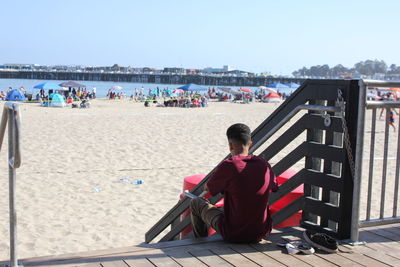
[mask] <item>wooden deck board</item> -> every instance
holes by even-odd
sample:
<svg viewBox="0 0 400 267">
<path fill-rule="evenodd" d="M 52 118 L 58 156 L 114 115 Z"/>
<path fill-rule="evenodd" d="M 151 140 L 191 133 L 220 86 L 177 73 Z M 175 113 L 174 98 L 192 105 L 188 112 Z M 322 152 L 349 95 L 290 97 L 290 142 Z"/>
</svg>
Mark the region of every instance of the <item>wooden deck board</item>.
<svg viewBox="0 0 400 267">
<path fill-rule="evenodd" d="M 154 267 L 154 263 L 153 265 L 148 259 L 143 257 L 144 258 L 127 259 L 125 259 L 125 261 L 129 266 L 142 267 Z"/>
<path fill-rule="evenodd" d="M 176 250 L 168 252 L 168 255 L 173 259 L 179 264 L 183 266 L 191 266 L 195 267 L 200 266 L 208 266 L 196 258 L 194 257 L 186 251 L 177 251 Z"/>
<path fill-rule="evenodd" d="M 346 253 L 328 254 L 318 251 L 313 255 L 288 255 L 286 251 L 275 244 L 283 241 L 282 237 L 291 240 L 298 240 L 302 238 L 302 228 L 285 229 L 278 231 L 274 230 L 268 239 L 256 244 L 235 244 L 222 241 L 221 237 L 216 236 L 202 239 L 192 239 L 152 244 L 142 244 L 137 246 L 79 253 L 75 253 L 56 256 L 41 257 L 19 260 L 24 266 L 59 267 L 69 266 L 104 267 L 119 267 L 140 266 L 144 267 L 159 266 L 220 266 L 293 266 L 297 267 L 306 266 L 371 266 L 375 267 L 392 266 L 400 266 L 400 228 L 400 224 L 394 224 L 362 229 L 360 233 L 360 240 L 367 241 L 366 245 L 360 246 L 340 245 L 341 249 L 345 251 L 352 251 L 353 253 Z M 4 260 L 0 265 L 8 263 Z"/>
<path fill-rule="evenodd" d="M 227 247 L 223 247 L 225 248 L 219 248 L 211 249 L 211 251 L 225 260 L 234 266 L 258 266 L 257 264 L 243 256 L 242 254 L 238 253 L 231 249 Z"/>
<path fill-rule="evenodd" d="M 170 257 L 167 255 L 156 255 L 158 256 L 153 256 L 148 258 L 148 260 L 156 266 L 157 266 L 176 267 L 179 266 L 181 266 Z"/>
<path fill-rule="evenodd" d="M 232 266 L 232 265 L 217 255 L 216 255 L 209 250 L 207 249 L 204 249 L 200 250 L 193 250 L 189 252 L 192 255 L 204 263 L 209 266 Z"/>
<path fill-rule="evenodd" d="M 118 261 L 113 261 L 103 262 L 102 261 L 101 266 L 106 267 L 128 267 L 128 265 L 122 260 L 116 260 Z"/>
<path fill-rule="evenodd" d="M 383 251 L 378 251 L 363 245 L 361 245 L 354 248 L 354 251 L 365 256 L 380 262 L 384 264 L 386 264 L 390 266 L 400 266 L 400 260 L 388 255 Z"/>
<path fill-rule="evenodd" d="M 232 244 L 228 246 L 238 253 L 239 253 L 261 266 L 280 267 L 286 266 L 271 257 L 265 254 L 258 251 L 252 247 L 248 245 L 234 244 Z"/>
</svg>

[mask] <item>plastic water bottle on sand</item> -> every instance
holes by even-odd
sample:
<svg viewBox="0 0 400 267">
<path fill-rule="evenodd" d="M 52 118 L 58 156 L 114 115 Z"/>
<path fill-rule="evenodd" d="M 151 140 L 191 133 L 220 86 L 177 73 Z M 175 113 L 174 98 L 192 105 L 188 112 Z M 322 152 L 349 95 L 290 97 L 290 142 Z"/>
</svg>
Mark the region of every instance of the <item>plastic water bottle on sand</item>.
<svg viewBox="0 0 400 267">
<path fill-rule="evenodd" d="M 138 185 L 143 184 L 143 180 L 135 180 L 131 182 L 133 185 Z"/>
</svg>

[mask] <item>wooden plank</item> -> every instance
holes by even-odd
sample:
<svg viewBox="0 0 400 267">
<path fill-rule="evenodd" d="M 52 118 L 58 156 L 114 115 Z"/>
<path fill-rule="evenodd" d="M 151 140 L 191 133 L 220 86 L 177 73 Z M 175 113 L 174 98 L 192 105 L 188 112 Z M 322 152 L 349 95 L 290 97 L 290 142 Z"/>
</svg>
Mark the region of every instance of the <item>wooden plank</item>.
<svg viewBox="0 0 400 267">
<path fill-rule="evenodd" d="M 325 254 L 321 252 L 316 254 L 319 258 L 320 257 L 325 260 L 331 262 L 329 263 L 335 264 L 339 266 L 364 266 L 352 260 L 341 256 L 341 254 Z"/>
<path fill-rule="evenodd" d="M 271 257 L 282 264 L 288 266 L 294 266 L 298 267 L 307 266 L 312 266 L 305 262 L 296 258 L 291 255 L 285 254 L 282 249 L 278 248 L 275 244 L 267 243 L 259 243 L 257 244 L 250 244 L 250 246 L 263 253 Z"/>
<path fill-rule="evenodd" d="M 258 266 L 257 264 L 250 260 L 245 257 L 239 253 L 227 247 L 221 247 L 219 248 L 211 249 L 211 251 L 225 260 L 234 266 Z"/>
<path fill-rule="evenodd" d="M 85 258 L 93 258 L 107 256 L 107 255 L 123 253 L 137 252 L 149 250 L 149 248 L 137 246 L 129 246 L 127 247 L 115 248 L 98 250 L 94 251 L 89 251 L 74 253 L 63 254 L 63 255 L 48 256 L 29 258 L 21 259 L 25 266 L 28 266 L 28 264 L 39 264 L 37 263 L 46 264 L 52 262 L 73 262 L 80 259 Z"/>
<path fill-rule="evenodd" d="M 147 258 L 143 257 L 139 257 L 137 258 L 126 259 L 124 260 L 129 266 L 140 267 L 154 267 L 154 266 Z"/>
<path fill-rule="evenodd" d="M 163 255 L 157 254 L 159 255 L 152 255 L 147 257 L 148 260 L 156 266 L 157 266 L 175 267 L 180 266 L 180 265 L 167 255 Z"/>
<path fill-rule="evenodd" d="M 292 166 L 300 160 L 305 156 L 305 151 L 307 148 L 307 143 L 303 142 L 293 150 L 289 153 L 273 166 L 272 167 L 273 171 L 275 174 L 279 174 L 283 172 Z"/>
<path fill-rule="evenodd" d="M 304 183 L 305 183 L 325 188 L 325 189 L 337 192 L 341 192 L 342 190 L 343 184 L 343 180 L 336 176 L 331 174 L 318 172 L 318 171 L 310 169 L 305 169 L 305 171 L 303 175 L 304 177 Z"/>
<path fill-rule="evenodd" d="M 232 265 L 220 257 L 216 255 L 209 250 L 205 249 L 199 249 L 201 250 L 195 249 L 188 252 L 202 262 L 209 266 L 232 266 Z"/>
<path fill-rule="evenodd" d="M 389 255 L 382 251 L 378 251 L 368 247 L 364 245 L 359 245 L 361 246 L 352 247 L 355 252 L 362 254 L 365 256 L 387 265 L 394 266 L 400 266 L 400 260 Z M 349 247 L 349 245 L 345 245 L 345 247 Z"/>
<path fill-rule="evenodd" d="M 368 229 L 365 230 L 372 233 L 386 238 L 393 241 L 400 241 L 400 233 L 392 232 L 388 231 L 384 228 L 377 228 L 373 229 L 370 230 Z"/>
<path fill-rule="evenodd" d="M 248 245 L 240 244 L 230 244 L 229 247 L 238 253 L 242 254 L 244 256 L 257 264 L 261 266 L 276 267 L 282 267 L 285 266 L 281 263 L 277 261 L 268 255 L 260 252 Z"/>
<path fill-rule="evenodd" d="M 324 201 L 317 200 L 310 197 L 305 197 L 304 199 L 304 203 L 303 210 L 307 212 L 310 212 L 316 215 L 330 219 L 334 221 L 339 221 L 341 215 L 341 211 L 340 208 L 332 204 L 323 202 Z"/>
<path fill-rule="evenodd" d="M 330 129 L 337 132 L 342 132 L 341 120 L 337 117 L 331 117 L 331 126 L 327 128 L 324 124 L 324 120 L 321 115 L 309 114 L 305 114 L 288 129 L 271 144 L 262 152 L 258 155 L 268 161 L 275 155 L 281 151 L 285 147 L 307 129 L 311 129 L 309 128 L 324 130 Z"/>
<path fill-rule="evenodd" d="M 101 266 L 106 267 L 128 267 L 128 266 L 125 262 L 121 260 L 116 260 L 118 261 L 107 261 L 101 262 Z"/>
<path fill-rule="evenodd" d="M 341 256 L 356 262 L 362 265 L 367 266 L 380 267 L 391 266 L 373 258 L 371 258 L 362 254 L 356 253 L 348 254 L 344 253 L 340 253 Z"/>
<path fill-rule="evenodd" d="M 75 266 L 86 267 L 102 267 L 100 263 L 100 262 L 96 263 L 92 263 L 81 265 L 77 265 Z M 61 266 L 59 265 L 53 265 L 56 266 Z"/>
<path fill-rule="evenodd" d="M 338 162 L 344 162 L 345 150 L 344 148 L 339 147 L 331 145 L 327 145 L 314 142 L 307 142 L 306 156 L 310 157 L 323 159 Z"/>
<path fill-rule="evenodd" d="M 395 257 L 400 259 L 400 247 L 397 242 L 391 240 L 368 231 L 364 231 L 360 232 L 360 240 L 362 240 L 367 242 L 366 246 L 370 247 L 377 250 L 384 250 L 387 254 Z"/>
<path fill-rule="evenodd" d="M 365 230 L 378 229 L 385 229 L 383 230 L 393 233 L 397 233 L 395 234 L 400 235 L 400 224 L 396 223 L 398 224 L 392 224 L 377 226 L 375 227 L 371 227 L 365 228 Z M 364 229 L 361 229 L 362 232 Z"/>
<path fill-rule="evenodd" d="M 179 264 L 183 266 L 208 266 L 206 265 L 195 257 L 186 251 L 182 251 L 179 249 L 173 251 L 167 252 L 168 255 Z"/>
</svg>

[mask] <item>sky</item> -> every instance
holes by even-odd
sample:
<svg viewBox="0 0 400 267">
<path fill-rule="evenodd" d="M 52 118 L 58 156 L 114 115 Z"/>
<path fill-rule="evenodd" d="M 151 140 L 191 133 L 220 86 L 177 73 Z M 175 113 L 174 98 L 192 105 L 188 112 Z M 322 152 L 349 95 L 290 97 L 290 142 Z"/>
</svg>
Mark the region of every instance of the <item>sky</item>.
<svg viewBox="0 0 400 267">
<path fill-rule="evenodd" d="M 289 75 L 299 68 L 325 64 L 332 66 L 339 64 L 349 67 L 360 61 L 371 59 L 384 60 L 388 65 L 393 64 L 400 65 L 400 18 L 398 14 L 400 10 L 400 0 L 384 0 L 378 1 L 362 0 L 246 0 L 112 0 L 0 0 L 0 63 L 19 63 L 53 65 L 109 66 L 115 64 L 136 67 L 152 67 L 156 68 L 171 67 L 197 68 L 231 66 L 237 69 L 259 73 L 264 72 L 281 75 Z"/>
</svg>

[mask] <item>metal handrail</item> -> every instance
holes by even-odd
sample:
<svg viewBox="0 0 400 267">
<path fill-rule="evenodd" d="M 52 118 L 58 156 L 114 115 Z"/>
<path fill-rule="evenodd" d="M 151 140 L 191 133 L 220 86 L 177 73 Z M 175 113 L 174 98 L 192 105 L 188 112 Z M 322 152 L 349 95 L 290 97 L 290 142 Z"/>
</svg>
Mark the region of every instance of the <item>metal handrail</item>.
<svg viewBox="0 0 400 267">
<path fill-rule="evenodd" d="M 366 103 L 366 107 L 367 109 L 380 108 L 399 108 L 400 101 L 367 101 Z"/>
<path fill-rule="evenodd" d="M 385 81 L 377 80 L 362 80 L 363 84 L 367 87 L 385 87 L 389 88 L 394 87 L 400 87 L 400 82 Z"/>
<path fill-rule="evenodd" d="M 18 264 L 16 245 L 17 241 L 16 221 L 17 222 L 15 199 L 16 189 L 15 190 L 16 180 L 16 168 L 19 168 L 21 164 L 20 137 L 20 115 L 19 104 L 8 102 L 4 104 L 4 106 L 0 126 L 0 152 L 2 145 L 6 128 L 8 122 L 8 154 L 9 176 L 9 208 L 10 230 L 10 266 L 13 267 L 22 266 Z"/>
</svg>

